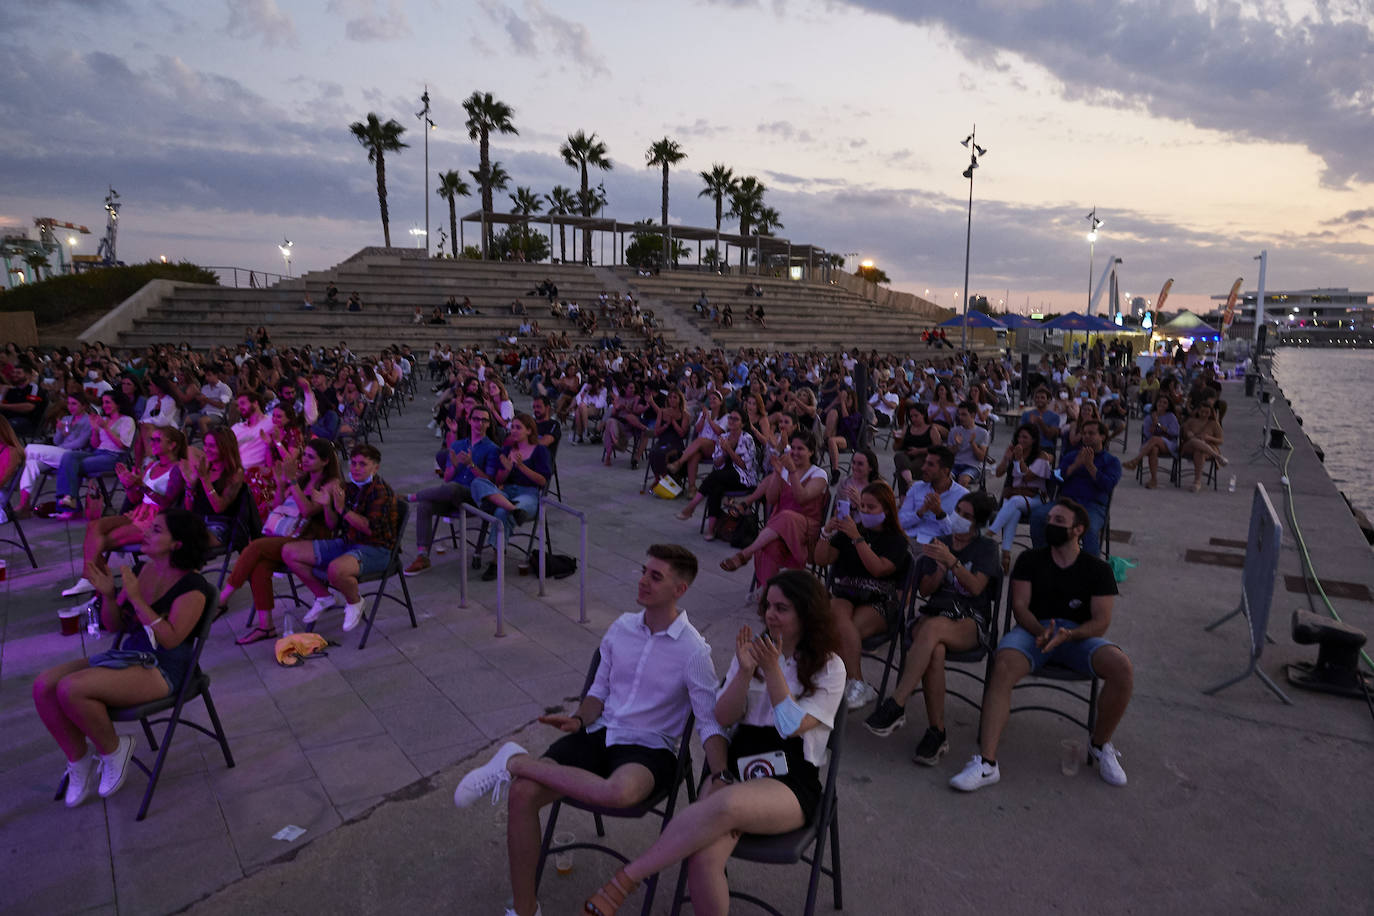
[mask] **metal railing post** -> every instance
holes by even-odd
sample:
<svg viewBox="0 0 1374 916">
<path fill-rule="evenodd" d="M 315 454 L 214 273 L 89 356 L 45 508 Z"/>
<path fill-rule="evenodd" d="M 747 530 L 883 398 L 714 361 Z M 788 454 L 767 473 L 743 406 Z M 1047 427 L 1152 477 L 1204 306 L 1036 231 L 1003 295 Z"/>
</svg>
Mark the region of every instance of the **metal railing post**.
<svg viewBox="0 0 1374 916">
<path fill-rule="evenodd" d="M 538 537 L 540 550 L 537 564 L 539 584 L 538 594 L 542 597 L 545 593 L 546 568 L 545 563 L 547 551 L 546 534 L 546 507 L 551 507 L 566 513 L 578 519 L 580 530 L 580 539 L 578 563 L 579 577 L 579 624 L 589 623 L 586 606 L 587 544 L 588 523 L 586 513 L 572 508 L 552 497 L 544 496 L 540 502 Z"/>
<path fill-rule="evenodd" d="M 504 637 L 503 617 L 505 586 L 505 526 L 494 516 L 474 506 L 463 504 L 459 506 L 460 542 L 460 607 L 467 607 L 467 588 L 469 567 L 467 549 L 467 518 L 469 514 L 487 521 L 494 529 L 496 541 L 496 548 L 497 587 L 496 610 L 497 622 L 496 637 Z M 478 545 L 479 556 L 482 545 Z"/>
</svg>

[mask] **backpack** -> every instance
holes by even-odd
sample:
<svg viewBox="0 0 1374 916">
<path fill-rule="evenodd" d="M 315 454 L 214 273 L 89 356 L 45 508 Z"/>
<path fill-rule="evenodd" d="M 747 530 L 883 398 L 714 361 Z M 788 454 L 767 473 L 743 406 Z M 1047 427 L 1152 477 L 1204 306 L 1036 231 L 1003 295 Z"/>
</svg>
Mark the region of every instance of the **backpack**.
<svg viewBox="0 0 1374 916">
<path fill-rule="evenodd" d="M 561 579 L 573 575 L 577 569 L 577 559 L 569 555 L 553 553 L 547 553 L 545 560 L 545 573 L 548 578 Z M 539 557 L 539 553 L 535 550 L 530 557 L 530 571 L 537 574 Z"/>
</svg>

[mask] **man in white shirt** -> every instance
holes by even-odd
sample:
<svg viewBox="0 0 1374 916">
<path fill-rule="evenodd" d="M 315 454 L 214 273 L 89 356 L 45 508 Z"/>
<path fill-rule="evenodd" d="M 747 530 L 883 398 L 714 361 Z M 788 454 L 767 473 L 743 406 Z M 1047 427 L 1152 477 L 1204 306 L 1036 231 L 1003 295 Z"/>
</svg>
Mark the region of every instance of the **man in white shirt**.
<svg viewBox="0 0 1374 916">
<path fill-rule="evenodd" d="M 953 479 L 954 454 L 951 450 L 943 446 L 936 446 L 927 450 L 922 469 L 922 477 L 911 485 L 899 511 L 899 523 L 908 536 L 923 544 L 928 543 L 937 537 L 954 533 L 955 506 L 968 490 Z"/>
<path fill-rule="evenodd" d="M 198 432 L 202 438 L 210 430 L 224 421 L 226 408 L 234 394 L 227 384 L 223 382 L 219 366 L 211 364 L 203 368 L 203 380 L 199 395 L 195 396 L 192 402 L 198 406 L 186 415 L 184 425 L 190 434 Z"/>
<path fill-rule="evenodd" d="M 676 768 L 676 746 L 690 710 L 696 713 L 696 728 L 713 775 L 727 767 L 727 743 L 714 715 L 717 679 L 709 646 L 676 605 L 697 574 L 697 558 L 679 545 L 650 545 L 637 590 L 642 612 L 622 615 L 608 630 L 600 645 L 601 660 L 592 685 L 573 715 L 545 715 L 538 720 L 566 733 L 538 759 L 514 742 L 507 742 L 488 763 L 466 774 L 455 792 L 455 804 L 464 808 L 488 793 L 497 802 L 503 787 L 509 786 L 507 839 L 513 903 L 506 916 L 538 916 L 535 875 L 541 839 L 540 810 L 565 796 L 604 807 L 630 807 L 669 787 Z"/>
</svg>

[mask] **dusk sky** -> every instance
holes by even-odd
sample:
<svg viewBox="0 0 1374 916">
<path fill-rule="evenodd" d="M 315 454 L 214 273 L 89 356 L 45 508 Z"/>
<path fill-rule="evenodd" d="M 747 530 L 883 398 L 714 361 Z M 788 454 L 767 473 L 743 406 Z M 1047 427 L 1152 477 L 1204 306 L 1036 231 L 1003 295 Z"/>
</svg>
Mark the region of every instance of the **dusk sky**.
<svg viewBox="0 0 1374 916">
<path fill-rule="evenodd" d="M 393 244 L 406 245 L 424 221 L 423 136 L 415 115 L 427 83 L 438 128 L 430 134 L 430 233 L 447 220 L 445 203 L 433 195 L 434 172 L 478 166 L 460 101 L 479 89 L 513 106 L 519 136 L 493 136 L 492 152 L 518 184 L 542 193 L 578 177 L 558 156 L 559 144 L 574 130 L 594 131 L 607 144 L 615 169 L 603 174 L 612 216 L 628 222 L 659 212 L 659 173 L 644 166 L 646 147 L 666 134 L 689 154 L 672 175 L 671 221 L 706 227 L 715 218 L 697 173 L 718 162 L 761 179 L 785 226 L 777 235 L 872 259 L 901 287 L 952 307 L 963 276 L 968 154 L 959 144 L 974 124 L 987 154 L 975 175 L 971 291 L 1031 308 L 1082 309 L 1088 296 L 1088 210 L 1106 221 L 1096 246 L 1096 266 L 1120 256 L 1123 290 L 1153 298 L 1168 277 L 1176 278 L 1170 304 L 1204 309 L 1239 276 L 1255 287 L 1260 249 L 1269 249 L 1269 289 L 1329 286 L 1374 289 L 1374 10 L 1371 0 L 1104 3 L 1085 0 L 761 0 L 440 2 L 436 0 L 149 0 L 54 0 L 8 8 L 0 48 L 0 226 L 27 226 L 44 215 L 91 226 L 78 251 L 93 254 L 104 223 L 102 199 L 109 184 L 123 195 L 118 255 L 128 263 L 158 257 L 280 271 L 282 238 L 295 241 L 294 272 L 327 267 L 382 238 L 372 168 L 347 126 L 373 112 L 406 125 L 410 148 L 387 158 Z"/>
</svg>

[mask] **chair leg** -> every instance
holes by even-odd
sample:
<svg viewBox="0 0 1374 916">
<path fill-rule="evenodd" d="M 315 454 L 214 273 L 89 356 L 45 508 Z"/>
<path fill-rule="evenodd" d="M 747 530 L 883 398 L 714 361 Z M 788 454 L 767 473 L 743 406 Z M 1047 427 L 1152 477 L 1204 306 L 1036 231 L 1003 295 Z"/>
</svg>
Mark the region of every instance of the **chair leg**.
<svg viewBox="0 0 1374 916">
<path fill-rule="evenodd" d="M 823 829 L 817 831 L 812 857 L 807 897 L 803 916 L 813 916 L 815 909 L 816 900 L 820 878 L 823 871 L 825 846 L 829 829 Z M 830 814 L 833 823 L 834 812 L 833 808 Z"/>
<path fill-rule="evenodd" d="M 830 820 L 831 861 L 831 872 L 834 909 L 843 910 L 841 859 L 837 810 Z"/>
<path fill-rule="evenodd" d="M 140 722 L 146 739 L 151 750 L 158 751 L 158 743 L 147 719 L 142 719 Z"/>
<path fill-rule="evenodd" d="M 21 546 L 28 558 L 33 569 L 37 569 L 38 565 L 33 551 L 24 533 L 19 520 L 13 513 L 14 510 L 8 509 L 10 515 L 10 519 L 13 524 Z"/>
<path fill-rule="evenodd" d="M 418 628 L 418 622 L 415 613 L 412 601 L 404 575 L 399 577 L 405 600 L 406 607 L 409 614 L 410 620 L 413 628 Z"/>
<path fill-rule="evenodd" d="M 373 598 L 372 606 L 366 618 L 366 626 L 358 647 L 359 651 L 364 648 L 372 630 L 379 608 L 385 588 L 388 577 L 384 576 Z"/>
<path fill-rule="evenodd" d="M 173 710 L 168 722 L 167 729 L 153 766 L 148 774 L 148 783 L 137 815 L 135 820 L 140 821 L 145 819 L 154 792 L 171 745 L 173 737 L 183 706 L 179 703 Z M 142 720 L 146 733 L 151 734 L 148 724 L 146 719 Z"/>
<path fill-rule="evenodd" d="M 233 768 L 235 764 L 225 733 L 210 694 L 207 688 L 200 693 L 205 705 L 208 716 L 214 728 L 215 736 L 224 756 L 227 768 Z"/>
</svg>

